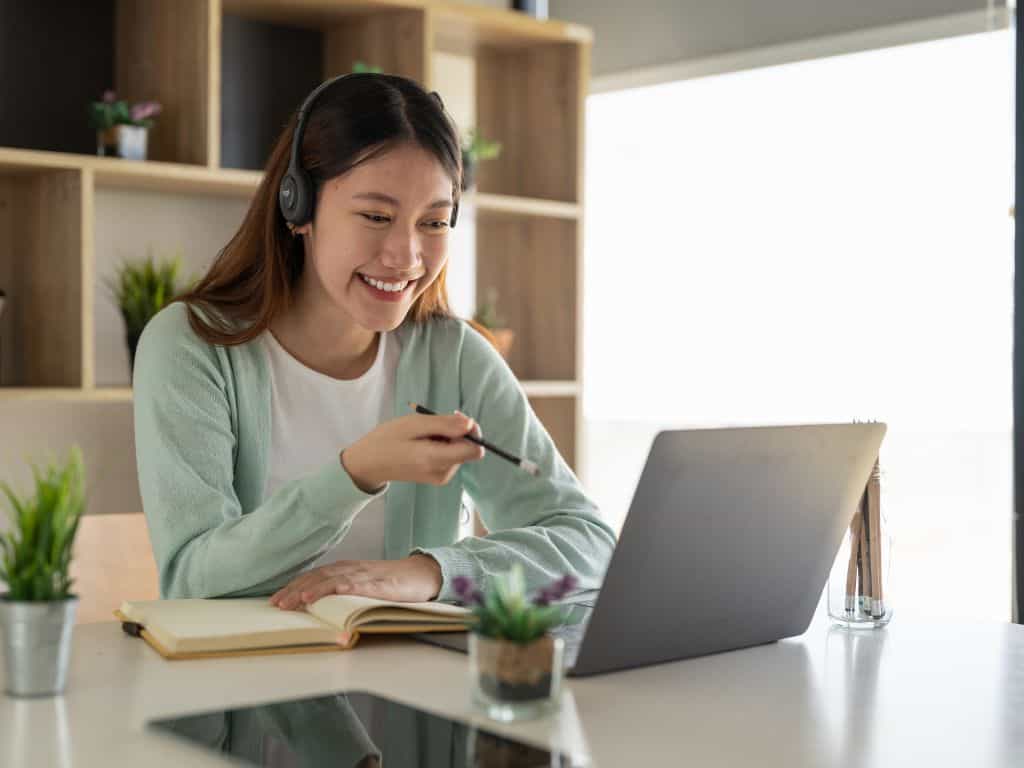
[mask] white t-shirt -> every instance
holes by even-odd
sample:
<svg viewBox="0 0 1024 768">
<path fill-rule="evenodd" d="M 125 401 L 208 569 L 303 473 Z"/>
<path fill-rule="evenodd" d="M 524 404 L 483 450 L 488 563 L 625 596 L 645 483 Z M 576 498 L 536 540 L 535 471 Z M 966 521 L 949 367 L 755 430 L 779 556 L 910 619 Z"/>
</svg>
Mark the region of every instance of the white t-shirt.
<svg viewBox="0 0 1024 768">
<path fill-rule="evenodd" d="M 400 350 L 398 338 L 389 333 L 381 333 L 376 358 L 368 371 L 356 380 L 338 380 L 309 368 L 288 353 L 268 330 L 262 336 L 269 362 L 271 382 L 271 438 L 264 498 L 269 496 L 285 483 L 319 468 L 383 421 L 392 418 L 395 381 Z M 342 540 L 324 552 L 310 568 L 345 559 L 384 559 L 385 493 L 369 502 L 358 514 Z"/>
</svg>

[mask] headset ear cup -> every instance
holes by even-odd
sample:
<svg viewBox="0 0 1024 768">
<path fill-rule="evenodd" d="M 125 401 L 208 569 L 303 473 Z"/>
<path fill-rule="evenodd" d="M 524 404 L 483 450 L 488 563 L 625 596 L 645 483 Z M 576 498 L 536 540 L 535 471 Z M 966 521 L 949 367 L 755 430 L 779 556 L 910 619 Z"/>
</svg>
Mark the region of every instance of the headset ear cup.
<svg viewBox="0 0 1024 768">
<path fill-rule="evenodd" d="M 296 226 L 300 226 L 306 223 L 312 218 L 313 206 L 313 194 L 312 185 L 308 175 L 303 169 L 298 169 L 295 173 L 296 183 L 296 202 L 294 214 L 296 218 L 292 221 Z"/>
<path fill-rule="evenodd" d="M 279 206 L 285 220 L 290 223 L 299 226 L 307 222 L 310 218 L 312 203 L 311 184 L 307 174 L 301 169 L 289 168 L 283 177 L 279 187 Z"/>
</svg>

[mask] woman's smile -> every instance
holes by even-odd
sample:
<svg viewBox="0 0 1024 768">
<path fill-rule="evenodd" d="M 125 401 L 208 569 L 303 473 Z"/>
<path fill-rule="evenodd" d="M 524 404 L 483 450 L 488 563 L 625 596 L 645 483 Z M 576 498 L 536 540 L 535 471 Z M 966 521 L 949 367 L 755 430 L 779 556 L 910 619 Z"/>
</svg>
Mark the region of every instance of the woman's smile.
<svg viewBox="0 0 1024 768">
<path fill-rule="evenodd" d="M 356 273 L 359 278 L 359 283 L 365 287 L 371 296 L 381 301 L 396 302 L 403 300 L 414 288 L 419 280 L 410 280 L 390 282 L 379 280 L 361 273 Z"/>
</svg>

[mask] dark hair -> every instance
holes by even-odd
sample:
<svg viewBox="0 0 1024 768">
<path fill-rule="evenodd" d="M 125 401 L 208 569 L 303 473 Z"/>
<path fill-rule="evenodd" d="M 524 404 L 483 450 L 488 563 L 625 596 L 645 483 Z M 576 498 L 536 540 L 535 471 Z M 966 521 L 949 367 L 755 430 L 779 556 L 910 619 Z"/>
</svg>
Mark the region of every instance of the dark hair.
<svg viewBox="0 0 1024 768">
<path fill-rule="evenodd" d="M 209 343 L 227 345 L 246 343 L 265 331 L 274 317 L 290 305 L 294 288 L 304 268 L 305 256 L 302 238 L 292 237 L 278 206 L 278 187 L 287 167 L 297 120 L 298 107 L 271 151 L 261 183 L 238 231 L 220 252 L 210 268 L 194 287 L 175 299 L 189 306 L 189 321 L 194 331 Z M 361 73 L 339 79 L 320 94 L 308 116 L 300 152 L 301 163 L 318 192 L 325 182 L 404 142 L 413 142 L 435 156 L 452 179 L 453 202 L 459 202 L 462 172 L 459 132 L 439 100 L 411 79 L 392 75 Z M 434 316 L 450 316 L 445 282 L 447 265 L 414 303 L 409 314 L 418 323 Z"/>
</svg>

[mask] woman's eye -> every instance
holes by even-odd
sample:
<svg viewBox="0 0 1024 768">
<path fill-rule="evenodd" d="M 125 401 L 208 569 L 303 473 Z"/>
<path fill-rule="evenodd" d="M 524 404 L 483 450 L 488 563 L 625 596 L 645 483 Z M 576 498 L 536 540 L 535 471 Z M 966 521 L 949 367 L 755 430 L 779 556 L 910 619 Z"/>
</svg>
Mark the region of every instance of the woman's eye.
<svg viewBox="0 0 1024 768">
<path fill-rule="evenodd" d="M 373 223 L 381 224 L 382 223 L 387 223 L 390 221 L 390 217 L 383 215 L 378 214 L 374 214 L 360 213 L 363 218 Z"/>
<path fill-rule="evenodd" d="M 447 230 L 449 227 L 449 222 L 446 220 L 435 220 L 433 221 L 426 222 L 428 228 L 435 231 L 440 232 Z"/>
</svg>

